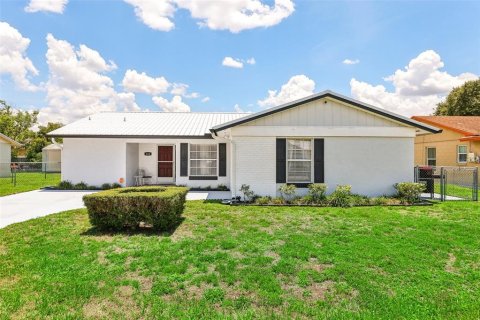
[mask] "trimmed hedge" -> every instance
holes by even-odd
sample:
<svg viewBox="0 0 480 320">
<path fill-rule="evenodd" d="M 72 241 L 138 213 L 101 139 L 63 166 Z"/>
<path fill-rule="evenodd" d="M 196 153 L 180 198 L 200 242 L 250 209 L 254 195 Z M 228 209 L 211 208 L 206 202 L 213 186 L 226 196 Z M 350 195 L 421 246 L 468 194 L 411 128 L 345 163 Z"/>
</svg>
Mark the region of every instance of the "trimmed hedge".
<svg viewBox="0 0 480 320">
<path fill-rule="evenodd" d="M 138 228 L 141 223 L 150 226 L 158 230 L 168 230 L 175 226 L 178 222 L 183 210 L 188 189 L 183 187 L 169 187 L 147 186 L 145 187 L 133 187 L 108 190 L 84 196 L 83 201 L 88 210 L 89 218 L 92 225 L 104 229 L 111 229 L 118 230 L 126 228 Z"/>
</svg>

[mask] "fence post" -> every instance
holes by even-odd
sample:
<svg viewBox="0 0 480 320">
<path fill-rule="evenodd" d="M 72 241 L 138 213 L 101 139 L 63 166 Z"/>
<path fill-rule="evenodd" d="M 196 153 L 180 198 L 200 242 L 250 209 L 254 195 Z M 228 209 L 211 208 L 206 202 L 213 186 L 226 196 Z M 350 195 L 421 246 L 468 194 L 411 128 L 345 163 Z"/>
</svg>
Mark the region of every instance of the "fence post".
<svg viewBox="0 0 480 320">
<path fill-rule="evenodd" d="M 442 202 L 445 201 L 445 174 L 444 167 L 441 167 L 440 170 L 440 193 L 441 191 L 440 199 Z"/>
<path fill-rule="evenodd" d="M 474 178 L 473 185 L 473 199 L 474 201 L 478 201 L 478 168 L 477 166 L 474 170 L 474 174 L 473 180 Z"/>
<path fill-rule="evenodd" d="M 18 167 L 14 166 L 13 171 L 13 179 L 14 187 L 16 187 L 16 178 L 17 168 Z"/>
</svg>

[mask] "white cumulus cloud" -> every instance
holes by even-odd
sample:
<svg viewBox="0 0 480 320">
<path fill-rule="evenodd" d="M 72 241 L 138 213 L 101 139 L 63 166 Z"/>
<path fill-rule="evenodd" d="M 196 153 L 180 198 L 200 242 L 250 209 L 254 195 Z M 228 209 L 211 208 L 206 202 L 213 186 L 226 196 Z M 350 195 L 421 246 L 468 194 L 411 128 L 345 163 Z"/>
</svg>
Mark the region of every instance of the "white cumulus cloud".
<svg viewBox="0 0 480 320">
<path fill-rule="evenodd" d="M 164 112 L 190 112 L 191 110 L 189 106 L 185 103 L 182 101 L 182 97 L 177 95 L 173 97 L 171 101 L 169 101 L 163 97 L 157 96 L 153 97 L 152 100 L 155 104 L 161 108 Z"/>
<path fill-rule="evenodd" d="M 224 66 L 234 68 L 243 68 L 244 65 L 243 62 L 238 59 L 233 59 L 235 58 L 229 57 L 228 56 L 223 59 L 222 64 Z"/>
<path fill-rule="evenodd" d="M 40 109 L 40 121 L 59 121 L 65 123 L 101 111 L 115 111 L 118 97 L 113 87 L 113 80 L 104 74 L 117 67 L 111 62 L 107 63 L 99 53 L 82 44 L 78 51 L 67 41 L 57 39 L 49 33 L 46 38 L 48 49 L 46 55 L 49 72 L 49 78 L 46 84 L 47 96 L 47 107 Z"/>
<path fill-rule="evenodd" d="M 348 65 L 352 65 L 357 64 L 361 61 L 358 59 L 346 59 L 341 63 Z"/>
<path fill-rule="evenodd" d="M 179 95 L 186 98 L 199 98 L 200 96 L 200 94 L 196 92 L 189 93 L 187 92 L 189 87 L 189 85 L 182 83 L 173 83 L 172 88 L 170 92 L 173 95 Z"/>
<path fill-rule="evenodd" d="M 30 0 L 29 4 L 25 7 L 25 11 L 28 12 L 33 12 L 44 11 L 62 14 L 64 10 L 66 5 L 68 2 L 68 0 Z"/>
<path fill-rule="evenodd" d="M 352 96 L 355 98 L 379 107 L 407 116 L 431 114 L 439 102 L 450 92 L 452 88 L 462 85 L 465 81 L 477 79 L 477 75 L 470 73 L 465 73 L 455 76 L 441 70 L 445 66 L 439 54 L 432 50 L 428 50 L 419 54 L 417 57 L 413 58 L 405 68 L 396 70 L 393 74 L 384 78 L 385 81 L 391 82 L 394 88 L 393 92 L 388 91 L 384 85 L 373 85 L 352 78 L 350 82 Z"/>
<path fill-rule="evenodd" d="M 288 82 L 281 86 L 280 90 L 269 90 L 268 95 L 265 99 L 257 101 L 261 107 L 265 107 L 267 108 L 276 106 L 296 100 L 313 94 L 315 89 L 315 82 L 311 79 L 304 75 L 295 75 L 288 80 Z"/>
<path fill-rule="evenodd" d="M 128 3 L 134 6 L 137 17 L 145 24 L 151 28 L 162 31 L 171 31 L 175 26 L 173 20 L 176 9 L 184 9 L 189 11 L 192 18 L 199 20 L 198 24 L 202 27 L 207 27 L 213 30 L 228 30 L 235 33 L 245 30 L 262 27 L 270 27 L 279 23 L 293 13 L 295 9 L 292 0 L 275 0 L 272 5 L 268 5 L 259 0 L 239 0 L 217 1 L 189 0 L 164 0 L 160 1 L 144 0 L 124 0 Z"/>
<path fill-rule="evenodd" d="M 137 104 L 135 100 L 135 94 L 130 92 L 123 92 L 117 94 L 116 99 L 117 106 L 117 110 L 126 112 L 128 111 L 132 112 L 136 112 L 141 111 L 141 109 Z"/>
<path fill-rule="evenodd" d="M 23 90 L 33 91 L 39 89 L 29 81 L 29 77 L 32 75 L 38 75 L 38 71 L 35 67 L 30 59 L 26 56 L 26 51 L 30 43 L 30 39 L 23 37 L 19 31 L 5 22 L 0 22 L 0 75 L 7 74 L 11 77 L 17 87 Z"/>
<path fill-rule="evenodd" d="M 252 65 L 256 64 L 256 62 L 255 58 L 252 57 L 252 58 L 246 60 L 246 63 Z"/>
<path fill-rule="evenodd" d="M 203 98 L 202 97 L 201 102 L 205 103 L 209 101 L 210 101 L 210 96 L 209 98 L 208 96 Z"/>
<path fill-rule="evenodd" d="M 138 18 L 145 24 L 151 28 L 156 30 L 165 31 L 169 31 L 174 28 L 174 24 L 172 20 L 175 12 L 176 8 L 173 1 L 169 0 L 163 0 L 159 1 L 153 0 L 126 0 L 124 1 L 134 6 L 135 13 Z"/>
<path fill-rule="evenodd" d="M 139 73 L 135 70 L 128 69 L 125 74 L 122 83 L 124 90 L 129 92 L 144 93 L 152 95 L 164 93 L 168 91 L 170 84 L 164 77 L 158 77 L 156 78 L 148 76 L 145 72 Z"/>
<path fill-rule="evenodd" d="M 186 9 L 190 11 L 192 17 L 200 20 L 198 24 L 203 27 L 207 27 L 213 30 L 229 30 L 230 32 L 237 33 L 246 30 L 261 27 L 270 27 L 276 25 L 289 16 L 294 12 L 294 3 L 290 0 L 275 0 L 271 6 L 263 3 L 259 0 L 228 0 L 230 1 L 175 0 L 180 8 Z"/>
</svg>

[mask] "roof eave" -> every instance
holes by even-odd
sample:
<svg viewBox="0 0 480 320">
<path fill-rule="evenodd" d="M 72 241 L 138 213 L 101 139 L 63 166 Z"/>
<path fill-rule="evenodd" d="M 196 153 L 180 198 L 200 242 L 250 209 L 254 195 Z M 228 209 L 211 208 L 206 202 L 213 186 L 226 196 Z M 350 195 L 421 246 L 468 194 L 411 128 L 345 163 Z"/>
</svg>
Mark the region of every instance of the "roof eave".
<svg viewBox="0 0 480 320">
<path fill-rule="evenodd" d="M 87 134 L 60 134 L 50 133 L 46 136 L 54 138 L 112 138 L 135 139 L 213 139 L 211 134 L 207 133 L 201 136 L 199 135 L 189 135 L 191 136 L 185 135 L 109 135 Z"/>
</svg>

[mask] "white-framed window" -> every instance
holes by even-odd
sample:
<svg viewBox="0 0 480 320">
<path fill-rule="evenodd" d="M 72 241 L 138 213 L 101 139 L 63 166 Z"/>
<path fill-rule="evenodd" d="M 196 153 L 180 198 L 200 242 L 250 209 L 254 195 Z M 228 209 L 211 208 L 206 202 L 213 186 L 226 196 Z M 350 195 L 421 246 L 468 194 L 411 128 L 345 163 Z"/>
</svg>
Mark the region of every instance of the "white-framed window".
<svg viewBox="0 0 480 320">
<path fill-rule="evenodd" d="M 460 163 L 466 163 L 467 161 L 468 156 L 467 147 L 466 145 L 460 145 L 458 146 L 457 147 L 457 162 Z"/>
<path fill-rule="evenodd" d="M 429 166 L 436 166 L 436 148 L 432 147 L 427 147 L 426 150 L 426 164 Z"/>
<path fill-rule="evenodd" d="M 311 139 L 287 139 L 287 182 L 298 183 L 307 183 L 312 181 L 312 143 Z"/>
<path fill-rule="evenodd" d="M 190 176 L 217 176 L 217 171 L 218 155 L 217 144 L 190 144 Z"/>
</svg>

